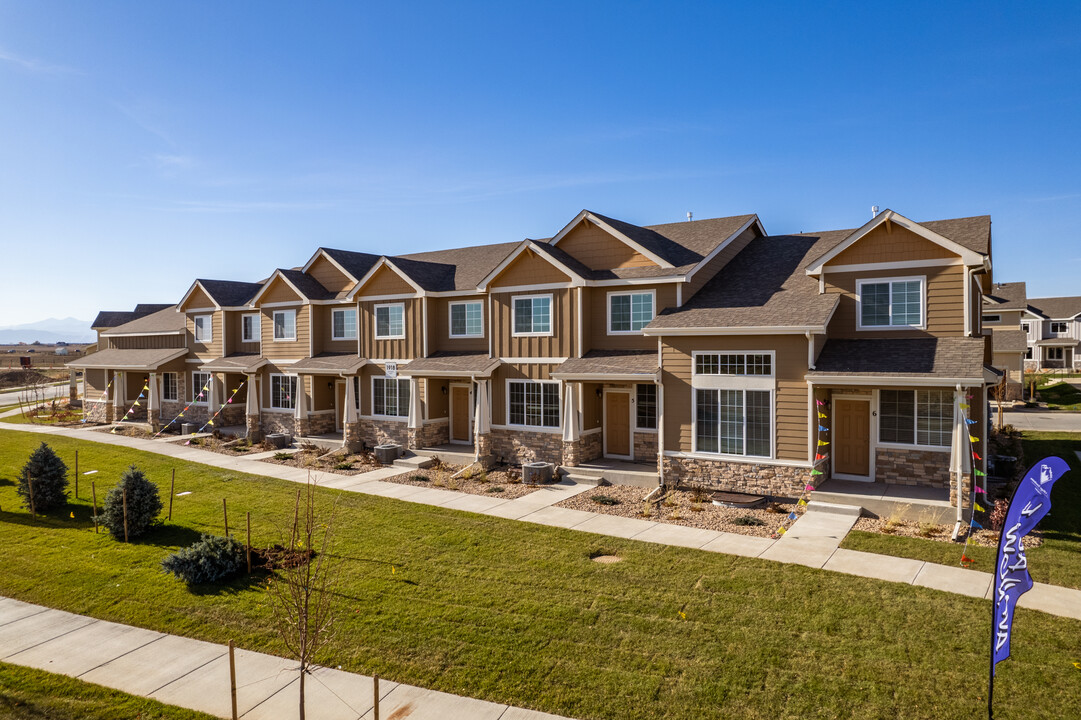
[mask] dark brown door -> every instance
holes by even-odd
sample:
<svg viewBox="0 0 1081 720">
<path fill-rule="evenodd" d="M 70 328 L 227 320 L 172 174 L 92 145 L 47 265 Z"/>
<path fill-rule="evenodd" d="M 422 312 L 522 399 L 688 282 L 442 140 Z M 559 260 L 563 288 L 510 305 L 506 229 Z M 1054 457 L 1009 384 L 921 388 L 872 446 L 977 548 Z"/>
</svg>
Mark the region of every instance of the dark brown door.
<svg viewBox="0 0 1081 720">
<path fill-rule="evenodd" d="M 621 392 L 607 392 L 605 396 L 605 450 L 607 455 L 630 456 L 629 393 Z"/>
<path fill-rule="evenodd" d="M 451 441 L 468 443 L 470 439 L 469 414 L 469 388 L 465 386 L 455 385 L 451 387 L 450 401 L 451 421 Z"/>
<path fill-rule="evenodd" d="M 870 402 L 866 400 L 849 400 L 839 399 L 834 401 L 834 422 L 835 434 L 834 446 L 835 450 L 834 467 L 835 472 L 857 476 L 870 476 Z"/>
</svg>

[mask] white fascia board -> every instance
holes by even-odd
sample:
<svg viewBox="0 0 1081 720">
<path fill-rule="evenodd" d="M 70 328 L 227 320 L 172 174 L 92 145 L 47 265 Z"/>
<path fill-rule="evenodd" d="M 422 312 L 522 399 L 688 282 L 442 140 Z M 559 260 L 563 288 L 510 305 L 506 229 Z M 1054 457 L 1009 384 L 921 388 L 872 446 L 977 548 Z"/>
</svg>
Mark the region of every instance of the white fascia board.
<svg viewBox="0 0 1081 720">
<path fill-rule="evenodd" d="M 878 376 L 858 375 L 853 374 L 841 376 L 815 375 L 808 376 L 807 380 L 813 383 L 817 387 L 841 385 L 846 386 L 933 387 L 951 387 L 959 384 L 963 386 L 981 386 L 985 381 L 983 377 L 967 378 L 933 377 Z"/>
<path fill-rule="evenodd" d="M 280 279 L 288 285 L 297 295 L 301 299 L 299 302 L 279 303 L 269 303 L 262 306 L 269 307 L 285 305 L 303 304 L 306 305 L 312 301 L 302 292 L 278 269 L 274 273 L 263 285 L 250 302 L 250 307 L 254 308 L 259 306 L 258 302 L 264 293 L 273 283 L 274 279 Z"/>
<path fill-rule="evenodd" d="M 666 268 L 674 268 L 672 264 L 631 239 L 591 213 L 588 213 L 588 219 L 622 242 L 631 247 L 660 266 Z M 553 240 L 550 244 L 555 245 L 557 241 Z"/>
<path fill-rule="evenodd" d="M 688 282 L 690 275 L 685 273 L 685 275 L 653 277 L 631 278 L 623 278 L 599 280 L 589 280 L 585 281 L 584 286 L 591 287 L 609 287 L 658 284 L 681 283 Z"/>
<path fill-rule="evenodd" d="M 492 281 L 518 257 L 527 250 L 539 244 L 532 240 L 525 240 L 485 277 L 477 284 L 477 292 L 487 291 Z M 562 285 L 568 285 L 572 287 L 587 284 L 587 280 L 558 260 L 541 251 L 534 250 L 534 254 L 548 262 L 559 269 L 571 278 L 570 282 Z"/>
<path fill-rule="evenodd" d="M 220 310 L 221 308 L 208 291 L 201 284 L 200 280 L 195 280 L 188 290 L 177 304 L 176 307 L 176 312 L 182 312 L 182 308 L 195 290 L 197 288 L 201 289 L 205 295 L 215 303 L 214 308 L 216 310 Z"/>
<path fill-rule="evenodd" d="M 550 372 L 549 377 L 556 379 L 574 382 L 611 382 L 654 383 L 659 382 L 658 373 L 570 373 Z"/>
<path fill-rule="evenodd" d="M 102 337 L 129 337 L 152 336 L 161 336 L 182 335 L 186 334 L 186 330 L 175 330 L 173 331 L 159 331 L 137 332 L 121 333 L 103 332 Z"/>
<path fill-rule="evenodd" d="M 771 326 L 749 327 L 723 327 L 651 328 L 647 327 L 642 330 L 643 334 L 651 336 L 704 336 L 773 335 L 804 335 L 809 332 L 815 334 L 824 334 L 826 330 L 825 325 L 817 326 Z"/>
<path fill-rule="evenodd" d="M 305 274 L 319 257 L 323 257 L 348 278 L 354 282 L 358 282 L 357 278 L 355 277 L 326 252 L 324 248 L 319 248 L 301 269 Z"/>
<path fill-rule="evenodd" d="M 757 225 L 760 233 L 764 236 L 765 232 L 763 227 L 756 213 L 748 222 L 732 233 L 707 255 L 686 274 L 687 281 L 690 282 L 694 275 L 709 263 L 721 252 L 725 249 L 741 234 L 751 227 Z"/>
<path fill-rule="evenodd" d="M 357 295 L 360 290 L 376 273 L 380 269 L 385 266 L 389 268 L 398 275 L 415 290 L 415 296 L 423 296 L 427 293 L 422 288 L 399 268 L 395 265 L 384 255 L 356 284 L 346 297 L 347 300 L 353 300 Z"/>
<path fill-rule="evenodd" d="M 893 223 L 938 245 L 959 255 L 966 266 L 980 266 L 989 268 L 989 261 L 987 257 L 968 249 L 941 235 L 932 231 L 893 211 L 887 209 L 851 234 L 844 240 L 829 251 L 813 265 L 807 268 L 806 275 L 811 276 L 821 274 L 824 265 L 850 247 L 873 230 L 888 221 Z"/>
</svg>

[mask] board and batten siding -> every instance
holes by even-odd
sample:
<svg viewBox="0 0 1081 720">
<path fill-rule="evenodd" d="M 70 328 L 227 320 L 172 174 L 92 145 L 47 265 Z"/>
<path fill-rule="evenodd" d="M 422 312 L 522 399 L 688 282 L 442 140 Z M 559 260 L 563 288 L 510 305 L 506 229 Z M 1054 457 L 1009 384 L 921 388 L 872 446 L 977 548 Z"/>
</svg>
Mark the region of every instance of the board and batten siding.
<svg viewBox="0 0 1081 720">
<path fill-rule="evenodd" d="M 489 348 L 489 334 L 490 330 L 488 302 L 486 295 L 428 299 L 429 352 L 447 352 L 487 353 Z M 484 336 L 477 338 L 454 338 L 450 337 L 449 310 L 451 303 L 480 301 L 482 305 Z"/>
<path fill-rule="evenodd" d="M 108 348 L 125 349 L 165 349 L 174 348 L 178 349 L 186 347 L 184 335 L 176 334 L 170 335 L 148 335 L 108 337 Z"/>
<path fill-rule="evenodd" d="M 292 307 L 266 307 L 259 310 L 261 317 L 262 356 L 271 359 L 289 359 L 295 361 L 309 356 L 310 344 L 310 331 L 308 313 L 308 306 L 298 304 Z M 296 340 L 275 340 L 273 336 L 273 312 L 285 310 L 296 310 Z"/>
<path fill-rule="evenodd" d="M 576 320 L 573 305 L 575 289 L 558 289 L 538 291 L 492 292 L 492 302 L 493 326 L 496 330 L 495 349 L 497 357 L 573 357 L 576 338 Z M 512 297 L 551 294 L 551 335 L 531 336 L 513 336 L 513 320 Z"/>
<path fill-rule="evenodd" d="M 500 366 L 493 372 L 491 385 L 492 419 L 492 425 L 505 425 L 507 421 L 506 415 L 507 393 L 507 379 L 549 380 L 551 372 L 560 364 L 538 363 L 522 363 L 520 364 L 504 364 Z M 562 411 L 562 394 L 560 400 Z M 562 412 L 560 419 L 562 423 Z"/>
<path fill-rule="evenodd" d="M 413 359 L 423 355 L 423 319 L 420 298 L 408 298 L 401 300 L 379 301 L 360 301 L 359 309 L 360 356 L 371 359 Z M 405 337 L 401 339 L 375 339 L 375 306 L 385 304 L 404 304 L 404 323 Z"/>
<path fill-rule="evenodd" d="M 385 265 L 372 275 L 356 294 L 357 299 L 363 300 L 367 297 L 393 295 L 413 295 L 417 290 L 394 270 Z"/>
<path fill-rule="evenodd" d="M 325 353 L 335 353 L 358 354 L 358 339 L 333 340 L 333 310 L 358 310 L 355 303 L 338 305 L 312 305 L 313 319 L 314 354 Z M 358 321 L 358 335 L 360 333 Z"/>
<path fill-rule="evenodd" d="M 962 336 L 964 332 L 964 267 L 960 265 L 949 265 L 904 269 L 894 269 L 857 272 L 828 272 L 828 265 L 825 277 L 825 292 L 840 293 L 842 297 L 828 328 L 829 338 L 913 338 L 943 336 Z M 896 277 L 926 277 L 926 330 L 904 328 L 889 329 L 857 330 L 856 293 L 857 281 Z"/>
<path fill-rule="evenodd" d="M 185 322 L 186 326 L 187 346 L 194 357 L 205 360 L 222 357 L 224 344 L 223 339 L 224 330 L 222 321 L 223 312 L 216 311 L 211 313 L 187 313 Z M 194 316 L 210 315 L 212 319 L 212 340 L 207 343 L 196 342 L 194 338 Z"/>
<path fill-rule="evenodd" d="M 656 263 L 602 228 L 587 220 L 583 221 L 560 240 L 557 247 L 581 262 L 592 270 L 640 267 L 657 267 Z"/>
<path fill-rule="evenodd" d="M 242 342 L 242 316 L 246 314 L 259 314 L 257 310 L 252 309 L 243 312 L 237 311 L 227 312 L 225 316 L 226 330 L 227 331 L 225 353 L 227 355 L 235 353 L 260 353 L 260 342 Z"/>
<path fill-rule="evenodd" d="M 775 351 L 775 375 L 776 379 L 774 429 L 777 460 L 807 461 L 808 447 L 808 399 L 806 379 L 807 339 L 801 335 L 786 336 L 667 337 L 662 347 L 663 363 L 665 450 L 688 452 L 693 451 L 692 422 L 692 351 L 738 352 L 756 352 Z"/>
<path fill-rule="evenodd" d="M 312 264 L 305 273 L 331 292 L 336 293 L 347 291 L 354 285 L 354 281 L 350 278 L 325 257 L 320 255 Z"/>
<path fill-rule="evenodd" d="M 608 334 L 609 320 L 609 295 L 654 291 L 655 295 L 654 315 L 659 314 L 662 310 L 676 306 L 676 283 L 666 283 L 655 285 L 633 285 L 621 287 L 596 287 L 584 288 L 583 303 L 588 322 L 582 323 L 592 331 L 585 339 L 585 351 L 594 350 L 656 350 L 656 338 L 644 336 L 641 332 L 630 334 Z"/>
<path fill-rule="evenodd" d="M 891 223 L 876 227 L 830 261 L 829 265 L 842 265 L 941 259 L 960 258 L 956 253 L 897 225 Z"/>
</svg>

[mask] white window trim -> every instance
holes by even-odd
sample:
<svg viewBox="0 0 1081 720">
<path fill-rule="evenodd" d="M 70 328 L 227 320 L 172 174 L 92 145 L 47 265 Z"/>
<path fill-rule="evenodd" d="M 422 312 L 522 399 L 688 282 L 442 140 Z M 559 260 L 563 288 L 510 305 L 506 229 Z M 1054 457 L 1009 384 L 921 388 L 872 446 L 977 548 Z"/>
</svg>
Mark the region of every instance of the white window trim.
<svg viewBox="0 0 1081 720">
<path fill-rule="evenodd" d="M 448 336 L 452 338 L 481 338 L 485 337 L 485 331 L 484 302 L 481 300 L 470 300 L 468 301 L 462 301 L 450 302 L 448 305 Z M 480 305 L 481 309 L 481 332 L 477 334 L 466 333 L 462 334 L 455 334 L 453 331 L 453 323 L 452 319 L 453 309 L 456 306 L 467 306 L 473 304 Z"/>
<path fill-rule="evenodd" d="M 358 316 L 356 308 L 340 308 L 331 310 L 331 337 L 332 341 L 355 340 L 359 337 Z M 353 330 L 354 334 L 352 337 L 346 336 L 338 336 L 335 331 L 335 316 L 340 313 L 346 313 L 350 311 L 354 313 L 353 322 Z M 343 321 L 343 328 L 347 328 L 348 325 L 346 321 Z M 404 314 L 403 316 L 403 325 L 404 323 Z"/>
<path fill-rule="evenodd" d="M 881 388 L 875 391 L 872 406 L 873 433 L 872 438 L 872 464 L 874 458 L 873 449 L 879 447 L 894 449 L 915 450 L 937 452 L 952 452 L 951 444 L 943 445 L 926 445 L 917 443 L 918 433 L 919 407 L 918 392 L 939 391 L 948 392 L 951 397 L 951 406 L 955 401 L 953 397 L 954 391 L 949 388 L 927 387 L 929 388 Z M 914 393 L 913 444 L 881 441 L 881 420 L 882 416 L 881 401 L 881 392 L 884 389 L 902 391 Z M 954 421 L 951 417 L 951 428 Z"/>
<path fill-rule="evenodd" d="M 395 415 L 377 414 L 375 411 L 375 392 L 374 388 L 376 380 L 393 380 L 397 382 L 405 382 L 410 388 L 410 403 L 413 403 L 412 393 L 414 389 L 409 378 L 405 378 L 400 376 L 393 378 L 383 375 L 372 376 L 370 382 L 370 391 L 371 405 L 369 417 L 402 422 L 407 422 L 408 418 L 408 406 L 406 415 Z M 385 404 L 385 395 L 384 397 L 384 406 Z"/>
<path fill-rule="evenodd" d="M 276 310 L 272 312 L 272 338 L 274 342 L 296 342 L 298 333 L 297 322 L 298 315 L 296 309 L 290 309 L 286 310 Z M 293 318 L 293 337 L 277 337 L 275 330 L 277 325 L 276 319 L 279 314 L 287 314 L 292 312 Z"/>
<path fill-rule="evenodd" d="M 512 337 L 548 337 L 554 335 L 555 313 L 554 295 L 550 293 L 546 294 L 534 294 L 512 295 L 511 300 L 511 325 Z M 527 299 L 542 298 L 548 298 L 549 302 L 549 331 L 545 332 L 516 332 L 516 301 L 519 299 Z"/>
<path fill-rule="evenodd" d="M 162 372 L 162 402 L 179 402 L 179 380 L 178 373 L 174 372 Z M 166 397 L 165 393 L 166 387 L 165 376 L 172 376 L 174 381 L 174 389 L 176 390 L 176 394 L 172 397 Z"/>
<path fill-rule="evenodd" d="M 776 456 L 777 428 L 776 393 L 774 389 L 768 388 L 770 408 L 770 448 L 768 456 L 764 456 L 745 454 L 733 454 L 707 451 L 698 449 L 697 420 L 697 390 L 740 390 L 744 391 L 743 447 L 747 448 L 746 391 L 763 391 L 767 388 L 745 387 L 733 387 L 706 386 L 692 388 L 691 398 L 692 454 L 704 457 L 726 460 L 739 460 L 745 462 L 752 462 L 756 460 L 774 460 Z M 741 376 L 716 376 L 730 378 Z"/>
<path fill-rule="evenodd" d="M 633 417 L 633 428 L 634 432 L 649 433 L 658 433 L 660 421 L 660 409 L 659 405 L 660 399 L 660 394 L 655 383 L 635 383 L 632 387 L 631 401 Z M 638 426 L 638 385 L 652 385 L 655 389 L 655 423 L 658 427 L 651 428 Z"/>
<path fill-rule="evenodd" d="M 855 297 L 856 305 L 856 317 L 857 329 L 863 331 L 927 330 L 927 283 L 926 276 L 910 276 L 904 277 L 866 278 L 857 280 Z M 921 284 L 920 313 L 922 322 L 918 325 L 900 325 L 866 326 L 862 324 L 862 285 L 867 284 L 877 284 L 890 283 L 890 307 L 892 320 L 892 284 L 898 282 L 908 282 L 918 280 Z"/>
<path fill-rule="evenodd" d="M 376 340 L 397 340 L 406 338 L 406 322 L 405 303 L 382 303 L 373 306 L 373 326 L 374 336 Z M 378 312 L 380 308 L 395 308 L 393 307 L 401 308 L 402 316 L 402 333 L 398 335 L 380 335 L 378 331 Z"/>
<path fill-rule="evenodd" d="M 624 290 L 608 292 L 606 301 L 607 331 L 607 335 L 642 335 L 642 330 L 635 330 L 617 331 L 612 329 L 612 299 L 616 296 L 632 296 L 632 310 L 633 308 L 633 295 L 651 295 L 651 320 L 656 317 L 657 310 L 656 297 L 656 289 L 642 291 L 630 291 Z M 633 322 L 633 309 L 632 311 L 632 324 Z"/>
<path fill-rule="evenodd" d="M 261 315 L 257 314 L 245 314 L 241 315 L 241 342 L 248 343 L 261 342 Z M 255 335 L 249 337 L 244 335 L 244 320 L 250 318 L 253 324 L 251 325 Z"/>
<path fill-rule="evenodd" d="M 730 389 L 775 390 L 777 370 L 776 357 L 776 350 L 703 350 L 701 351 L 692 351 L 691 365 L 692 381 L 692 387 L 698 389 Z M 771 374 L 766 375 L 697 374 L 696 370 L 698 357 L 704 355 L 766 355 L 770 356 Z"/>
<path fill-rule="evenodd" d="M 1069 321 L 1049 321 L 1049 331 L 1052 335 L 1059 336 L 1068 335 L 1069 331 Z M 1063 330 L 1057 330 L 1054 329 L 1055 325 L 1063 325 Z"/>
<path fill-rule="evenodd" d="M 194 370 L 190 372 L 190 384 L 192 400 L 190 404 L 193 406 L 208 406 L 210 393 L 209 385 L 203 400 L 198 400 L 199 393 L 202 389 L 202 386 L 194 380 L 196 375 L 204 375 L 208 376 L 208 383 L 213 381 L 212 374 L 205 371 Z"/>
<path fill-rule="evenodd" d="M 982 322 L 995 323 L 1001 323 L 1001 314 L 984 314 L 982 317 Z"/>
<path fill-rule="evenodd" d="M 300 393 L 301 383 L 299 376 L 286 373 L 270 373 L 268 376 L 269 379 L 267 387 L 269 396 L 269 409 L 280 411 L 295 411 L 298 398 L 295 396 Z M 297 378 L 297 386 L 292 399 L 293 407 L 289 408 L 282 407 L 274 404 L 275 400 L 273 388 L 274 382 L 274 378 Z"/>
<path fill-rule="evenodd" d="M 531 425 L 512 423 L 510 418 L 511 412 L 511 401 L 510 384 L 515 382 L 539 384 L 546 384 L 559 386 L 559 380 L 537 380 L 517 378 L 509 378 L 505 380 L 505 425 L 510 428 L 517 428 L 549 432 L 556 431 L 562 427 L 562 393 L 557 390 L 557 423 L 555 426 L 539 425 Z"/>
<path fill-rule="evenodd" d="M 213 315 L 197 315 L 193 316 L 193 341 L 200 344 L 207 344 L 213 342 Z M 202 338 L 198 338 L 199 320 L 206 320 L 206 335 Z"/>
</svg>

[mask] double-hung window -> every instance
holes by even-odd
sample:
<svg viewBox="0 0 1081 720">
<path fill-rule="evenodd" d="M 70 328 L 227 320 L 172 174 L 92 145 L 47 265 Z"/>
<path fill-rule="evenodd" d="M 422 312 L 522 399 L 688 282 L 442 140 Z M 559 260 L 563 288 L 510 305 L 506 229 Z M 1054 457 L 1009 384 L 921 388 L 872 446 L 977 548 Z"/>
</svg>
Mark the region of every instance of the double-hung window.
<svg viewBox="0 0 1081 720">
<path fill-rule="evenodd" d="M 889 279 L 857 280 L 858 325 L 860 329 L 917 328 L 922 330 L 925 326 L 924 297 L 924 278 L 899 278 Z"/>
<path fill-rule="evenodd" d="M 450 328 L 449 332 L 451 337 L 483 337 L 483 303 L 479 301 L 470 301 L 466 302 L 456 302 L 450 303 L 450 319 Z"/>
<path fill-rule="evenodd" d="M 409 412 L 410 392 L 409 379 L 399 378 L 374 377 L 372 386 L 373 390 L 372 398 L 373 406 L 372 413 L 377 416 L 400 417 L 407 417 Z"/>
<path fill-rule="evenodd" d="M 213 341 L 213 330 L 212 315 L 199 315 L 193 317 L 193 338 L 196 343 L 208 343 Z"/>
<path fill-rule="evenodd" d="M 345 309 L 336 309 L 332 311 L 332 340 L 355 340 L 357 337 L 357 317 L 355 308 L 349 308 Z"/>
<path fill-rule="evenodd" d="M 296 408 L 296 396 L 298 384 L 298 378 L 294 376 L 275 374 L 270 375 L 271 385 L 271 391 L 270 404 L 272 409 L 284 409 L 291 410 Z"/>
<path fill-rule="evenodd" d="M 209 401 L 209 385 L 211 378 L 209 373 L 194 371 L 191 374 L 192 379 L 191 398 L 193 404 L 198 405 L 206 405 Z"/>
<path fill-rule="evenodd" d="M 374 308 L 375 316 L 375 339 L 405 339 L 404 314 L 404 303 L 377 305 Z"/>
<path fill-rule="evenodd" d="M 162 374 L 162 397 L 163 401 L 178 401 L 179 397 L 178 388 L 178 377 L 176 372 L 167 372 Z"/>
<path fill-rule="evenodd" d="M 1052 321 L 1050 324 L 1050 329 L 1051 333 L 1056 334 L 1063 334 L 1067 333 L 1067 323 L 1063 321 Z"/>
<path fill-rule="evenodd" d="M 554 381 L 508 381 L 508 424 L 516 426 L 553 428 L 559 426 L 559 383 Z"/>
<path fill-rule="evenodd" d="M 774 358 L 772 353 L 716 353 L 694 353 L 692 384 L 694 390 L 692 415 L 694 423 L 694 452 L 755 457 L 773 457 L 774 375 Z"/>
<path fill-rule="evenodd" d="M 644 384 L 636 384 L 636 428 L 642 430 L 657 430 L 657 386 L 653 384 Z"/>
<path fill-rule="evenodd" d="M 290 310 L 273 311 L 273 337 L 274 341 L 296 341 L 296 309 Z"/>
<path fill-rule="evenodd" d="M 548 295 L 518 296 L 512 298 L 513 330 L 513 335 L 519 336 L 538 335 L 552 335 L 551 313 L 553 295 Z"/>
<path fill-rule="evenodd" d="M 608 298 L 609 334 L 640 332 L 654 317 L 654 291 L 634 293 L 609 293 Z"/>
<path fill-rule="evenodd" d="M 951 446 L 953 426 L 953 392 L 949 390 L 884 390 L 879 390 L 879 442 L 942 448 Z"/>
<path fill-rule="evenodd" d="M 260 315 L 256 314 L 245 314 L 241 316 L 241 342 L 259 342 L 261 337 L 260 322 Z"/>
</svg>

